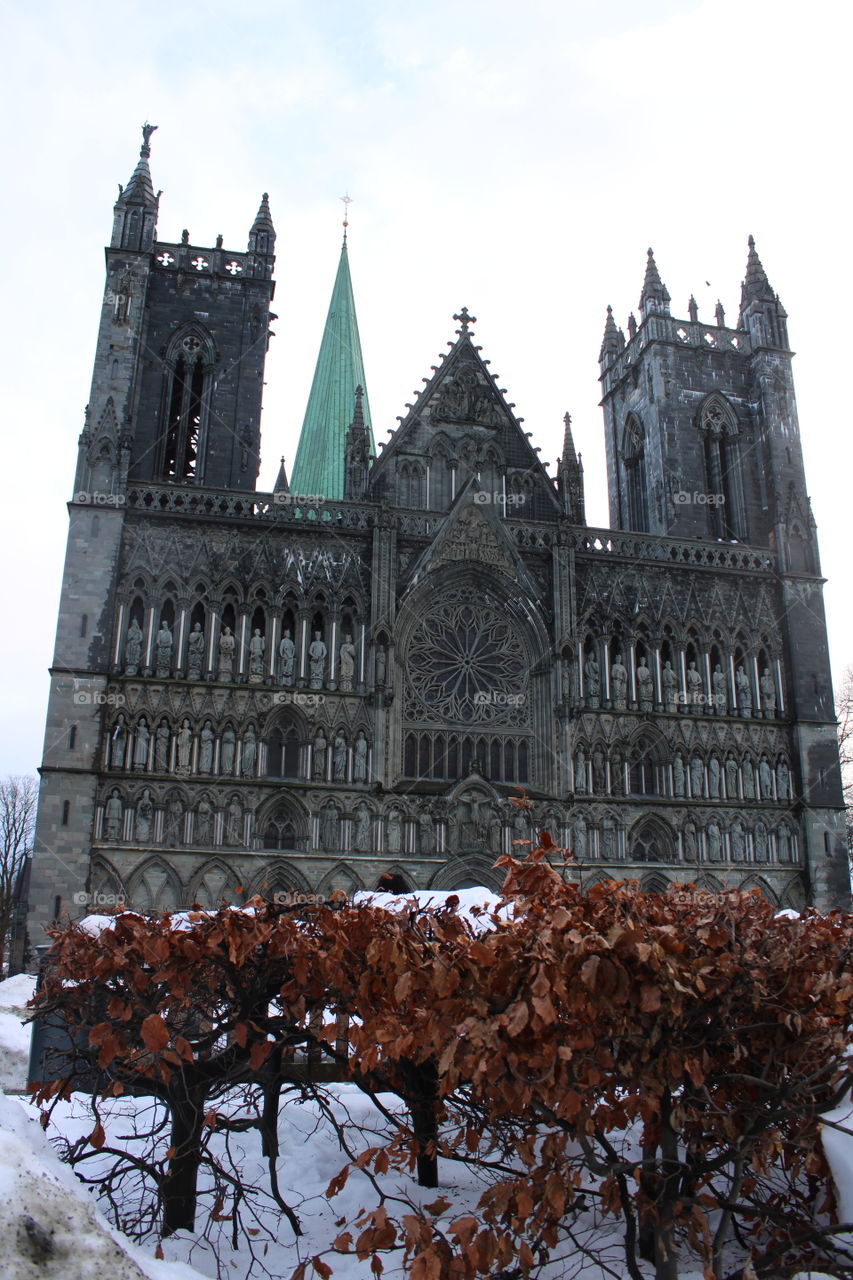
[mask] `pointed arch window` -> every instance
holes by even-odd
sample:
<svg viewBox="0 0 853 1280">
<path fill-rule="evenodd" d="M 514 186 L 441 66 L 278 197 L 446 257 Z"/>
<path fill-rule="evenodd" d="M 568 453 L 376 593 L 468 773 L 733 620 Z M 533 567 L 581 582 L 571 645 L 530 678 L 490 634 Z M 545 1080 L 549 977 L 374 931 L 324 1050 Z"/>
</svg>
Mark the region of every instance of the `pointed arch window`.
<svg viewBox="0 0 853 1280">
<path fill-rule="evenodd" d="M 629 414 L 626 420 L 622 444 L 622 457 L 625 470 L 626 488 L 627 527 L 632 530 L 645 532 L 649 531 L 647 484 L 645 450 L 645 434 L 642 424 L 635 414 Z"/>
<path fill-rule="evenodd" d="M 177 335 L 166 355 L 163 407 L 163 429 L 159 470 L 162 479 L 180 482 L 201 480 L 211 393 L 214 356 L 212 342 L 206 333 L 194 328 Z"/>
<path fill-rule="evenodd" d="M 699 429 L 703 438 L 709 531 L 712 537 L 743 540 L 747 537 L 739 442 L 740 428 L 733 408 L 722 395 L 713 392 L 703 403 L 699 417 Z"/>
</svg>

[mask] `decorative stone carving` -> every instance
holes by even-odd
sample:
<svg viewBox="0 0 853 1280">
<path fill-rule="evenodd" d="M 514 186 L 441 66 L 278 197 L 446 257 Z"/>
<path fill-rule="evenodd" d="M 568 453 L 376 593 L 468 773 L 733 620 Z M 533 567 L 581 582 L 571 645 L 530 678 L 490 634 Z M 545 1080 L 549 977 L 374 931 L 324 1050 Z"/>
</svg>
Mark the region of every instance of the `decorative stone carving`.
<svg viewBox="0 0 853 1280">
<path fill-rule="evenodd" d="M 105 832 L 107 840 L 116 841 L 122 839 L 123 819 L 124 810 L 119 790 L 114 788 L 111 793 L 105 807 Z"/>
<path fill-rule="evenodd" d="M 592 708 L 598 708 L 601 690 L 600 671 L 598 663 L 593 654 L 589 654 L 584 665 L 584 692 L 587 705 Z"/>
<path fill-rule="evenodd" d="M 213 834 L 213 823 L 214 811 L 207 798 L 203 797 L 196 808 L 194 842 L 198 845 L 208 846 L 212 844 Z"/>
<path fill-rule="evenodd" d="M 326 771 L 326 763 L 327 741 L 324 732 L 322 728 L 318 728 L 313 744 L 313 756 L 312 775 L 315 780 L 321 781 L 325 779 Z"/>
<path fill-rule="evenodd" d="M 255 684 L 262 683 L 264 679 L 264 658 L 266 642 L 259 629 L 255 628 L 249 643 L 249 684 Z"/>
<path fill-rule="evenodd" d="M 696 863 L 698 858 L 698 850 L 696 828 L 692 820 L 685 823 L 683 830 L 683 837 L 684 859 L 686 863 Z"/>
<path fill-rule="evenodd" d="M 756 863 L 765 863 L 768 859 L 768 848 L 767 829 L 764 823 L 759 820 L 754 829 L 754 855 Z"/>
<path fill-rule="evenodd" d="M 744 800 L 755 800 L 755 785 L 754 768 L 751 760 L 747 757 L 743 760 L 742 771 L 743 790 Z"/>
<path fill-rule="evenodd" d="M 375 685 L 377 689 L 384 689 L 386 679 L 387 657 L 385 647 L 381 644 L 376 648 L 375 661 Z"/>
<path fill-rule="evenodd" d="M 197 680 L 201 678 L 203 673 L 205 649 L 205 635 L 200 623 L 196 622 L 193 627 L 188 640 L 187 669 L 188 679 Z"/>
<path fill-rule="evenodd" d="M 716 822 L 711 822 L 707 829 L 707 846 L 708 860 L 711 862 L 720 862 L 722 859 L 722 842 L 720 829 Z"/>
<path fill-rule="evenodd" d="M 762 756 L 759 765 L 759 777 L 762 800 L 771 800 L 773 797 L 773 777 L 768 760 L 765 756 Z"/>
<path fill-rule="evenodd" d="M 574 821 L 574 843 L 573 852 L 576 861 L 583 861 L 587 853 L 587 824 L 582 814 Z"/>
<path fill-rule="evenodd" d="M 173 848 L 183 843 L 184 808 L 179 796 L 172 794 L 167 801 L 165 812 L 164 831 L 164 842 L 167 847 Z"/>
<path fill-rule="evenodd" d="M 249 724 L 243 736 L 241 755 L 241 776 L 250 778 L 255 776 L 257 753 L 257 736 L 253 726 Z"/>
<path fill-rule="evenodd" d="M 236 735 L 234 729 L 229 725 L 225 730 L 222 737 L 220 766 L 221 772 L 224 776 L 229 776 L 233 775 L 236 747 Z"/>
<path fill-rule="evenodd" d="M 423 855 L 429 856 L 436 852 L 436 836 L 434 819 L 428 807 L 424 806 L 420 811 L 418 817 L 418 840 L 419 852 Z"/>
<path fill-rule="evenodd" d="M 402 813 L 395 805 L 390 811 L 388 815 L 386 829 L 386 850 L 390 853 L 402 852 Z"/>
<path fill-rule="evenodd" d="M 753 698 L 751 685 L 743 666 L 738 666 L 736 673 L 736 683 L 738 707 L 742 717 L 746 718 L 752 715 Z"/>
<path fill-rule="evenodd" d="M 597 745 L 592 754 L 593 791 L 597 794 L 604 794 L 606 791 L 606 770 L 604 753 Z"/>
<path fill-rule="evenodd" d="M 229 626 L 225 626 L 219 640 L 218 649 L 218 662 L 217 675 L 219 680 L 232 681 L 236 642 Z"/>
<path fill-rule="evenodd" d="M 673 764 L 674 792 L 675 796 L 680 798 L 685 796 L 685 774 L 683 758 L 680 752 L 676 752 Z"/>
<path fill-rule="evenodd" d="M 154 767 L 156 772 L 164 773 L 168 771 L 169 765 L 170 732 L 167 719 L 162 718 L 155 732 Z"/>
<path fill-rule="evenodd" d="M 617 747 L 611 752 L 610 763 L 610 784 L 612 795 L 620 795 L 624 794 L 625 779 L 624 776 L 624 763 L 621 750 Z"/>
<path fill-rule="evenodd" d="M 151 840 L 154 815 L 154 808 L 150 792 L 146 787 L 137 803 L 134 821 L 134 840 L 138 842 L 147 842 Z"/>
<path fill-rule="evenodd" d="M 627 705 L 627 692 L 628 672 L 622 661 L 621 653 L 617 653 L 610 670 L 612 704 L 615 710 L 624 710 Z"/>
<path fill-rule="evenodd" d="M 192 745 L 192 733 L 189 720 L 185 718 L 176 736 L 177 744 L 177 765 L 176 772 L 181 775 L 186 775 L 190 773 Z"/>
<path fill-rule="evenodd" d="M 776 769 L 777 791 L 777 798 L 781 801 L 786 801 L 790 799 L 790 774 L 788 766 L 784 759 L 780 759 L 777 764 Z"/>
<path fill-rule="evenodd" d="M 365 801 L 361 801 L 356 807 L 355 812 L 353 843 L 356 851 L 366 853 L 371 851 L 372 843 L 371 837 L 372 827 L 372 814 L 369 806 Z"/>
<path fill-rule="evenodd" d="M 359 729 L 355 743 L 354 750 L 353 780 L 357 783 L 363 783 L 367 781 L 367 771 L 368 743 L 364 731 Z"/>
<path fill-rule="evenodd" d="M 651 671 L 645 663 L 645 659 L 641 657 L 636 673 L 638 693 L 638 706 L 640 711 L 647 713 L 652 711 L 654 706 L 654 679 Z"/>
<path fill-rule="evenodd" d="M 334 740 L 333 753 L 333 776 L 335 782 L 345 782 L 347 766 L 347 742 L 342 730 L 338 729 Z"/>
<path fill-rule="evenodd" d="M 496 567 L 513 576 L 515 567 L 507 548 L 502 544 L 475 507 L 470 507 L 463 511 L 444 539 L 435 549 L 428 568 L 433 569 L 446 562 L 467 561 L 476 561 Z"/>
<path fill-rule="evenodd" d="M 704 794 L 704 769 L 702 760 L 697 756 L 692 756 L 690 763 L 691 794 L 693 798 L 701 798 Z"/>
<path fill-rule="evenodd" d="M 716 755 L 711 755 L 708 764 L 708 790 L 709 798 L 714 799 L 720 799 L 720 780 L 721 774 L 719 761 Z"/>
<path fill-rule="evenodd" d="M 586 753 L 582 744 L 578 746 L 575 754 L 574 771 L 574 789 L 577 794 L 585 794 L 587 791 L 587 768 Z"/>
<path fill-rule="evenodd" d="M 743 825 L 739 820 L 735 820 L 732 825 L 730 834 L 731 844 L 732 860 L 738 862 L 743 862 L 745 858 L 745 841 Z"/>
<path fill-rule="evenodd" d="M 737 764 L 732 754 L 729 754 L 726 759 L 725 766 L 725 775 L 726 795 L 729 800 L 734 800 L 739 798 L 738 780 L 738 771 Z"/>
<path fill-rule="evenodd" d="M 207 774 L 213 773 L 213 756 L 215 737 L 211 723 L 208 719 L 204 724 L 200 736 L 199 773 Z"/>
<path fill-rule="evenodd" d="M 670 661 L 666 660 L 661 675 L 664 706 L 666 712 L 675 712 L 677 708 L 678 694 L 678 678 L 672 669 Z"/>
<path fill-rule="evenodd" d="M 115 723 L 110 740 L 109 767 L 113 769 L 122 769 L 124 765 L 127 742 L 127 730 L 123 715 L 119 715 Z"/>
<path fill-rule="evenodd" d="M 135 618 L 131 622 L 126 634 L 124 654 L 125 666 L 125 674 L 131 676 L 137 676 L 141 660 L 143 640 L 143 632 Z"/>
<path fill-rule="evenodd" d="M 168 621 L 163 619 L 156 637 L 155 660 L 155 675 L 161 679 L 168 678 L 172 672 L 173 637 Z"/>
<path fill-rule="evenodd" d="M 712 677 L 712 681 L 714 701 L 714 708 L 716 713 L 721 715 L 726 713 L 728 709 L 728 696 L 726 676 L 723 672 L 719 662 L 715 667 Z"/>
<path fill-rule="evenodd" d="M 225 843 L 232 847 L 238 847 L 244 843 L 243 830 L 244 825 L 243 818 L 243 810 L 240 803 L 236 797 L 232 797 L 226 809 L 225 816 Z"/>
<path fill-rule="evenodd" d="M 281 684 L 286 685 L 292 684 L 294 679 L 295 645 L 292 639 L 290 630 L 286 630 L 279 645 L 279 657 L 280 661 L 279 674 L 279 680 Z"/>
<path fill-rule="evenodd" d="M 133 761 L 133 768 L 144 771 L 147 767 L 149 749 L 150 733 L 146 719 L 142 716 L 136 728 Z"/>
<path fill-rule="evenodd" d="M 339 811 L 330 801 L 321 811 L 321 844 L 323 849 L 328 852 L 338 851 L 339 845 Z"/>
<path fill-rule="evenodd" d="M 322 689 L 323 685 L 326 661 L 328 650 L 322 638 L 320 631 L 315 631 L 313 640 L 308 649 L 310 675 L 309 682 L 309 687 L 314 690 Z"/>
<path fill-rule="evenodd" d="M 776 712 L 777 698 L 775 684 L 769 669 L 765 667 L 759 683 L 760 683 L 761 699 L 765 718 L 775 718 Z"/>
<path fill-rule="evenodd" d="M 339 651 L 339 689 L 344 692 L 352 692 L 354 676 L 356 651 L 350 635 L 346 635 Z"/>
<path fill-rule="evenodd" d="M 702 676 L 696 668 L 696 661 L 690 661 L 686 677 L 689 708 L 691 714 L 700 714 L 703 708 L 704 694 Z"/>
</svg>

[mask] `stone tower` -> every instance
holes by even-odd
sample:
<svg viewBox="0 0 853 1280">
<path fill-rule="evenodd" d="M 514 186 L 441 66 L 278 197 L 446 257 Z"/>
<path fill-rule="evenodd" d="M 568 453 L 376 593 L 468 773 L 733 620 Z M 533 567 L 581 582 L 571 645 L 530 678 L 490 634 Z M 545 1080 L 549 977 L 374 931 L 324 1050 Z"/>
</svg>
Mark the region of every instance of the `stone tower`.
<svg viewBox="0 0 853 1280">
<path fill-rule="evenodd" d="M 457 312 L 455 337 L 376 454 L 345 242 L 291 480 L 282 464 L 272 493 L 256 490 L 275 232 L 264 195 L 244 252 L 158 241 L 147 126 L 138 165 L 116 205 L 90 402 L 80 444 L 47 723 L 29 931 L 61 914 L 120 903 L 148 911 L 264 894 L 319 894 L 372 886 L 387 872 L 413 887 L 498 886 L 495 860 L 545 828 L 575 855 L 565 873 L 583 883 L 631 876 L 653 891 L 674 883 L 757 887 L 777 904 L 846 905 L 849 891 L 817 543 L 803 476 L 785 315 L 751 243 L 737 326 L 701 323 L 694 300 L 679 321 L 650 252 L 637 320 L 629 320 L 627 342 L 609 311 L 600 357 L 612 528 L 586 526 L 582 469 L 566 414 L 563 450 L 552 478 L 475 341 L 468 309 Z M 531 798 L 529 816 L 511 805 L 519 787 Z"/>
</svg>

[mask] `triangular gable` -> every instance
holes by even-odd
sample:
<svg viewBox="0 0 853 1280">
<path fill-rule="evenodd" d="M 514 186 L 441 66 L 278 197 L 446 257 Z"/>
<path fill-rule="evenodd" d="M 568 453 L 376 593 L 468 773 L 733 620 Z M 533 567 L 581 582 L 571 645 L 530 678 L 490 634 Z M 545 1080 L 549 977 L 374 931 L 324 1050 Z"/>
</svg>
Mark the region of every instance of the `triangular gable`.
<svg viewBox="0 0 853 1280">
<path fill-rule="evenodd" d="M 424 456 L 428 442 L 443 434 L 449 441 L 474 435 L 485 451 L 494 446 L 508 468 L 525 470 L 551 499 L 555 509 L 560 509 L 553 482 L 496 382 L 498 377 L 489 371 L 467 329 L 468 317 L 450 351 L 441 356 L 441 365 L 433 367 L 433 374 L 388 441 L 381 446 L 381 451 L 371 470 L 371 485 L 389 470 L 390 460 L 398 456 Z"/>
<path fill-rule="evenodd" d="M 437 531 L 430 545 L 415 562 L 407 576 L 406 588 L 411 589 L 433 570 L 451 564 L 461 562 L 487 565 L 501 572 L 518 584 L 531 600 L 538 600 L 540 593 L 529 574 L 504 523 L 490 505 L 478 500 L 483 496 L 476 480 L 472 478 L 465 486 Z"/>
</svg>

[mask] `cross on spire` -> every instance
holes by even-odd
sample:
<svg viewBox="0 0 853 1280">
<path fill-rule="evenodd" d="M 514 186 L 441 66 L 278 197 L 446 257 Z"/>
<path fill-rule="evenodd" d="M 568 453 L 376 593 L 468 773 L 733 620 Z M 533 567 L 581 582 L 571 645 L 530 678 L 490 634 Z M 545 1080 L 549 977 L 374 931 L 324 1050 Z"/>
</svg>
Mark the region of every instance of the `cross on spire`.
<svg viewBox="0 0 853 1280">
<path fill-rule="evenodd" d="M 353 202 L 347 191 L 344 197 L 340 197 L 341 202 L 344 204 L 344 218 L 343 222 L 344 234 L 344 244 L 346 244 L 347 238 L 347 229 L 349 224 L 348 219 L 348 205 Z"/>
<path fill-rule="evenodd" d="M 467 307 L 463 306 L 460 313 L 454 315 L 453 319 L 461 324 L 461 328 L 456 331 L 460 336 L 469 332 L 469 325 L 476 324 L 477 318 L 469 314 Z"/>
</svg>

